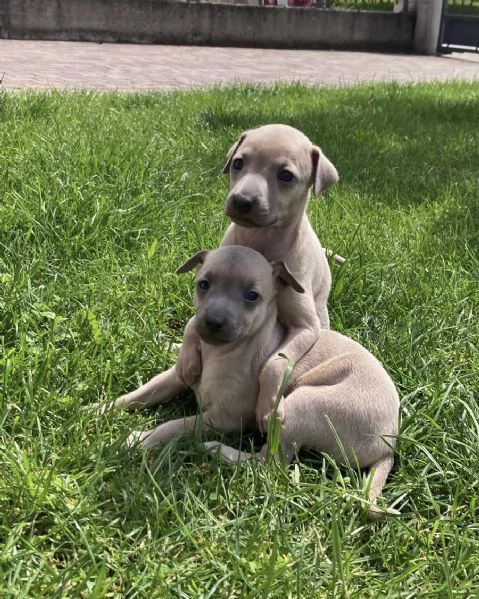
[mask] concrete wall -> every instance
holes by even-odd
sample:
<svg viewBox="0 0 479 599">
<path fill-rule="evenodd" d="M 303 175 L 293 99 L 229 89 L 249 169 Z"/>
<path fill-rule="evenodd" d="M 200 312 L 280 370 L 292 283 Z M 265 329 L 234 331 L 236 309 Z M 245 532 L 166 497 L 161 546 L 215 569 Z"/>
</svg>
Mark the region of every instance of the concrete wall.
<svg viewBox="0 0 479 599">
<path fill-rule="evenodd" d="M 0 38 L 62 40 L 68 41 L 121 42 L 197 45 L 284 48 L 370 50 L 393 52 L 413 51 L 415 15 L 384 12 L 307 9 L 176 2 L 156 0 L 0 0 Z"/>
</svg>

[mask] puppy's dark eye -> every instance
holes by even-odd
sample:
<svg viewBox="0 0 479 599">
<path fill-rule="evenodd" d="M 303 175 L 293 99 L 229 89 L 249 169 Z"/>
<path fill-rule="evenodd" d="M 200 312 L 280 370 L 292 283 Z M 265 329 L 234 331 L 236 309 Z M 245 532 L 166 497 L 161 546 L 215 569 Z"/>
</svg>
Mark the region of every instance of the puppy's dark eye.
<svg viewBox="0 0 479 599">
<path fill-rule="evenodd" d="M 237 170 L 241 170 L 243 167 L 243 160 L 240 158 L 235 158 L 232 163 L 233 169 Z"/>
<path fill-rule="evenodd" d="M 210 286 L 207 280 L 201 280 L 197 282 L 197 288 L 201 291 L 206 292 L 209 288 Z"/>
<path fill-rule="evenodd" d="M 293 179 L 293 173 L 290 171 L 286 169 L 282 169 L 284 170 L 281 170 L 278 176 L 279 179 L 284 182 L 291 182 Z"/>
<path fill-rule="evenodd" d="M 244 297 L 247 302 L 253 303 L 259 300 L 260 297 L 258 293 L 254 291 L 247 291 L 246 293 L 245 291 Z"/>
</svg>

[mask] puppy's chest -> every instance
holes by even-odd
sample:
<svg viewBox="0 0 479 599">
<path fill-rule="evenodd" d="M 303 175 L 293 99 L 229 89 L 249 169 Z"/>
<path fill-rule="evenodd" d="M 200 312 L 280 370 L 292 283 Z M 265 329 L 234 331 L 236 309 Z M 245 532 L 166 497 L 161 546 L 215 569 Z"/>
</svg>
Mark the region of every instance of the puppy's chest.
<svg viewBox="0 0 479 599">
<path fill-rule="evenodd" d="M 218 358 L 204 361 L 202 374 L 195 391 L 198 402 L 204 410 L 216 412 L 227 412 L 244 418 L 254 412 L 258 391 L 258 376 L 254 376 L 241 365 L 231 364 L 231 361 Z"/>
</svg>

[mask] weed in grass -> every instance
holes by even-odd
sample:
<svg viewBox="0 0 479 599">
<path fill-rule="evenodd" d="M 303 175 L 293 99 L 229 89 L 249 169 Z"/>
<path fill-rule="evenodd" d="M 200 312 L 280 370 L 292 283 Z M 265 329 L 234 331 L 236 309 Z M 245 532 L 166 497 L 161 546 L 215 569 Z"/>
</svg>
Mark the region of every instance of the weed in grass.
<svg viewBox="0 0 479 599">
<path fill-rule="evenodd" d="M 479 537 L 478 516 L 479 353 L 478 348 L 478 176 L 479 84 L 408 85 L 386 85 L 331 89 L 298 86 L 249 87 L 166 94 L 0 94 L 0 581 L 2 597 L 352 597 L 477 597 Z M 401 510 L 402 517 L 370 525 L 364 519 L 365 480 L 355 470 L 338 470 L 326 457 L 306 454 L 289 469 L 249 463 L 233 468 L 207 456 L 196 438 L 181 439 L 148 456 L 123 451 L 121 443 L 132 429 L 194 412 L 196 403 L 189 396 L 162 406 L 156 413 L 97 415 L 90 405 L 112 399 L 174 363 L 170 345 L 180 340 L 184 324 L 192 313 L 192 280 L 174 275 L 176 267 L 198 249 L 216 247 L 227 224 L 221 213 L 228 182 L 219 174 L 228 148 L 242 130 L 269 122 L 285 122 L 301 129 L 324 150 L 340 170 L 341 180 L 324 198 L 311 200 L 310 218 L 324 244 L 348 259 L 341 269 L 332 264 L 334 284 L 330 305 L 332 327 L 360 341 L 384 362 L 402 395 L 402 431 L 397 446 L 397 464 L 384 491 L 384 502 Z"/>
</svg>

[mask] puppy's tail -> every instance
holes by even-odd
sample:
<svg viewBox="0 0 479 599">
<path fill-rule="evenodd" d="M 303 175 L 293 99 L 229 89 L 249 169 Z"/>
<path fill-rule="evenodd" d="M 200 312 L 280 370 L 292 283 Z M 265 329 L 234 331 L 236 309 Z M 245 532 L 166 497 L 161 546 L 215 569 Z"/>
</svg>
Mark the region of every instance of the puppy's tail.
<svg viewBox="0 0 479 599">
<path fill-rule="evenodd" d="M 336 254 L 331 250 L 327 248 L 325 248 L 325 253 L 328 258 L 332 258 L 335 262 L 337 265 L 341 266 L 345 263 L 346 259 L 341 256 L 337 254 Z"/>
<path fill-rule="evenodd" d="M 368 497 L 370 502 L 369 515 L 370 519 L 377 520 L 386 515 L 398 515 L 401 513 L 393 508 L 383 509 L 379 508 L 376 504 L 377 498 L 385 484 L 385 483 L 394 463 L 394 459 L 392 455 L 387 455 L 380 459 L 371 466 L 371 479 Z"/>
</svg>

